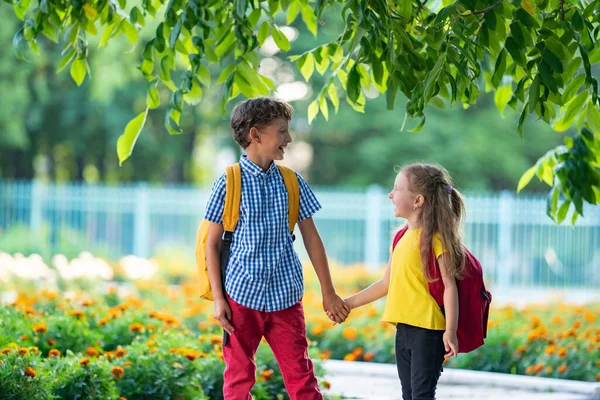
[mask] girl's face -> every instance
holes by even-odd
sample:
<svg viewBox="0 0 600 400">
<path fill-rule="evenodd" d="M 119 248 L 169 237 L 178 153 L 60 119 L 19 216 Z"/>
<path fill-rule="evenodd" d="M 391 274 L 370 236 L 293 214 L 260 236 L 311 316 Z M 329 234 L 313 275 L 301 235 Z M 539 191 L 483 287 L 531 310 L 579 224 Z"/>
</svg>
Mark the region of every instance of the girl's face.
<svg viewBox="0 0 600 400">
<path fill-rule="evenodd" d="M 394 206 L 394 213 L 396 217 L 404 218 L 408 219 L 417 213 L 418 208 L 422 205 L 423 200 L 423 196 L 414 193 L 410 190 L 410 186 L 408 178 L 403 172 L 399 172 L 396 177 L 392 191 L 390 192 L 388 196 L 391 200 Z"/>
</svg>

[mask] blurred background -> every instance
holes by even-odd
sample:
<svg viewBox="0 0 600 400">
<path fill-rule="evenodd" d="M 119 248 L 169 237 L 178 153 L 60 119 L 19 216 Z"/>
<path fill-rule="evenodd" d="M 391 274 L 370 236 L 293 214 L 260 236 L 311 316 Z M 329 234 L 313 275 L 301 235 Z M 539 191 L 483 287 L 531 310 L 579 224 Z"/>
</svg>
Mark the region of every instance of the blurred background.
<svg viewBox="0 0 600 400">
<path fill-rule="evenodd" d="M 66 71 L 56 74 L 61 48 L 50 43 L 41 43 L 41 55 L 24 61 L 9 53 L 16 24 L 9 8 L 0 8 L 0 43 L 7 53 L 0 60 L 0 131 L 0 251 L 7 253 L 38 254 L 47 261 L 56 253 L 71 258 L 86 250 L 111 261 L 130 254 L 146 258 L 176 252 L 192 265 L 196 228 L 202 217 L 212 183 L 227 165 L 239 159 L 240 150 L 231 138 L 227 117 L 219 111 L 220 89 L 207 91 L 202 102 L 184 117 L 182 136 L 170 136 L 163 127 L 164 109 L 153 110 L 131 158 L 119 167 L 114 146 L 129 119 L 144 108 L 145 82 L 135 68 L 139 50 L 121 39 L 100 50 L 91 43 L 91 76 L 79 89 Z M 464 240 L 481 260 L 490 284 L 504 287 L 597 288 L 600 283 L 600 213 L 591 207 L 575 226 L 558 226 L 545 215 L 546 188 L 536 181 L 518 196 L 515 191 L 519 177 L 548 150 L 560 144 L 564 137 L 539 121 L 528 121 L 523 139 L 516 132 L 517 114 L 510 108 L 499 114 L 492 94 L 483 95 L 475 107 L 446 109 L 431 107 L 427 112 L 427 123 L 420 133 L 407 132 L 416 122 L 408 121 L 402 132 L 405 99 L 398 99 L 396 111 L 385 110 L 385 99 L 372 92 L 363 115 L 345 104 L 326 122 L 321 114 L 311 126 L 307 122 L 306 107 L 325 80 L 317 74 L 307 83 L 269 38 L 262 49 L 261 72 L 272 78 L 278 86 L 278 96 L 291 102 L 295 110 L 291 126 L 293 140 L 284 163 L 301 173 L 313 187 L 324 208 L 315 216 L 330 258 L 343 265 L 362 264 L 377 269 L 387 262 L 391 232 L 402 222 L 394 219 L 387 194 L 395 176 L 394 167 L 415 161 L 437 162 L 448 169 L 467 199 L 467 218 Z M 298 54 L 334 36 L 340 31 L 339 20 L 325 14 L 318 41 L 304 29 L 283 28 Z M 163 104 L 167 104 L 168 93 L 164 92 Z"/>
</svg>

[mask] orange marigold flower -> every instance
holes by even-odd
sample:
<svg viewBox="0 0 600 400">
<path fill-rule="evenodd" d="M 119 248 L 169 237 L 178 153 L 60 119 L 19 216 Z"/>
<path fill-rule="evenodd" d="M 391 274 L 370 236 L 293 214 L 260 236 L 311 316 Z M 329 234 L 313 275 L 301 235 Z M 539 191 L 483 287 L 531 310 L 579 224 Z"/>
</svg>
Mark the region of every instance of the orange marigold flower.
<svg viewBox="0 0 600 400">
<path fill-rule="evenodd" d="M 29 377 L 34 378 L 37 376 L 37 372 L 32 368 L 28 366 L 28 367 L 25 368 L 24 373 L 25 375 Z"/>
<path fill-rule="evenodd" d="M 148 340 L 150 341 L 147 341 L 146 345 L 148 346 L 146 347 L 152 348 L 150 347 L 154 347 L 158 344 L 153 340 Z"/>
<path fill-rule="evenodd" d="M 120 346 L 119 346 L 115 352 L 115 356 L 118 358 L 124 357 L 127 353 L 127 351 Z"/>
<path fill-rule="evenodd" d="M 563 364 L 564 365 L 559 366 L 558 371 L 560 373 L 565 373 L 567 371 L 567 367 Z"/>
<path fill-rule="evenodd" d="M 150 349 L 149 353 L 152 354 L 153 354 L 159 351 L 158 350 L 157 348 L 153 348 L 151 349 Z"/>
<path fill-rule="evenodd" d="M 2 351 L 0 351 L 1 354 L 8 354 L 12 352 L 12 350 L 8 348 L 3 348 Z"/>
<path fill-rule="evenodd" d="M 323 388 L 328 390 L 332 387 L 331 386 L 330 382 L 326 381 L 322 381 L 322 384 Z"/>
<path fill-rule="evenodd" d="M 198 359 L 199 354 L 198 353 L 193 351 L 190 351 L 185 354 L 185 357 L 191 361 L 194 361 L 197 357 Z"/>
<path fill-rule="evenodd" d="M 211 344 L 218 344 L 222 343 L 222 337 L 217 335 L 212 335 L 211 338 Z"/>
<path fill-rule="evenodd" d="M 127 399 L 123 397 L 119 397 L 118 400 L 127 400 Z"/>
<path fill-rule="evenodd" d="M 95 348 L 90 347 L 88 348 L 87 348 L 85 353 L 89 356 L 94 357 L 98 356 L 100 354 L 98 350 Z"/>
<path fill-rule="evenodd" d="M 343 337 L 349 340 L 354 340 L 357 338 L 358 334 L 356 328 L 352 327 L 348 327 L 344 329 L 342 333 Z"/>
<path fill-rule="evenodd" d="M 599 367 L 600 367 L 600 360 L 597 360 L 596 362 L 596 366 Z"/>
<path fill-rule="evenodd" d="M 266 379 L 264 380 L 269 380 L 271 379 L 273 375 L 273 371 L 270 369 L 266 369 L 262 371 L 262 376 Z"/>
<path fill-rule="evenodd" d="M 319 358 L 324 360 L 328 360 L 329 359 L 331 354 L 331 350 L 327 349 L 326 350 L 319 354 Z"/>
<path fill-rule="evenodd" d="M 49 346 L 53 346 L 53 345 L 57 344 L 57 340 L 53 338 L 48 338 L 46 341 Z"/>
<path fill-rule="evenodd" d="M 363 349 L 359 347 L 355 348 L 352 352 L 352 354 L 354 354 L 357 358 L 361 356 L 363 353 Z"/>
<path fill-rule="evenodd" d="M 519 347 L 518 345 L 517 351 L 521 353 L 524 353 L 527 349 L 527 347 L 522 345 L 520 345 Z"/>
<path fill-rule="evenodd" d="M 150 330 L 154 330 L 156 329 L 155 325 L 151 324 L 147 324 L 146 327 L 146 329 Z"/>
<path fill-rule="evenodd" d="M 323 332 L 323 327 L 319 324 L 320 325 L 316 325 L 311 328 L 311 334 L 315 336 L 318 336 L 322 334 Z"/>
<path fill-rule="evenodd" d="M 567 350 L 564 348 L 560 348 L 557 353 L 560 358 L 561 356 L 561 358 L 566 356 L 567 354 Z"/>
<path fill-rule="evenodd" d="M 90 362 L 89 358 L 84 358 L 80 361 L 80 365 L 85 366 Z"/>
<path fill-rule="evenodd" d="M 542 371 L 544 367 L 543 366 L 542 364 L 537 364 L 535 367 L 535 372 L 538 373 Z"/>
<path fill-rule="evenodd" d="M 31 339 L 27 336 L 27 335 L 23 335 L 20 337 L 21 341 L 27 341 Z"/>
<path fill-rule="evenodd" d="M 104 317 L 99 320 L 98 319 L 98 324 L 99 326 L 103 326 L 107 324 L 109 322 L 109 318 Z"/>
<path fill-rule="evenodd" d="M 350 353 L 349 353 L 344 357 L 344 361 L 356 361 L 356 356 L 354 354 Z"/>
<path fill-rule="evenodd" d="M 555 352 L 556 348 L 557 347 L 550 345 L 552 346 L 547 346 L 545 350 L 545 352 L 547 355 L 551 355 Z"/>
<path fill-rule="evenodd" d="M 588 310 L 587 310 L 585 311 L 584 312 L 584 319 L 589 323 L 595 323 L 597 319 L 594 313 L 593 313 Z"/>
<path fill-rule="evenodd" d="M 540 318 L 536 316 L 532 316 L 532 322 L 531 324 L 532 328 L 536 328 L 540 326 L 541 324 L 541 320 Z"/>
<path fill-rule="evenodd" d="M 596 381 L 599 382 L 600 382 L 600 374 L 599 372 L 596 376 Z"/>
<path fill-rule="evenodd" d="M 551 374 L 553 372 L 553 368 L 552 366 L 548 366 L 547 368 L 546 366 L 545 373 L 547 374 Z"/>
<path fill-rule="evenodd" d="M 39 323 L 41 324 L 34 324 L 33 327 L 33 331 L 38 334 L 42 334 L 47 332 L 48 330 L 47 326 L 45 324 Z"/>
<path fill-rule="evenodd" d="M 374 357 L 374 353 L 370 351 L 369 351 L 365 353 L 363 358 L 364 360 L 364 361 L 368 362 L 372 361 Z"/>
<path fill-rule="evenodd" d="M 84 317 L 84 313 L 82 311 L 78 310 L 73 310 L 75 311 L 72 311 L 68 314 L 79 319 L 83 319 Z"/>
<path fill-rule="evenodd" d="M 558 325 L 562 323 L 562 318 L 559 316 L 557 315 L 553 317 L 551 323 L 552 321 L 552 324 Z"/>
<path fill-rule="evenodd" d="M 580 320 L 576 320 L 575 322 L 574 320 L 573 327 L 575 329 L 577 329 L 581 327 L 581 322 Z"/>
<path fill-rule="evenodd" d="M 20 354 L 23 355 L 27 355 L 29 354 L 29 350 L 26 348 L 23 347 L 19 349 Z"/>
<path fill-rule="evenodd" d="M 131 361 L 127 361 L 124 363 L 124 367 L 128 367 L 132 365 L 132 362 Z"/>
<path fill-rule="evenodd" d="M 528 368 L 527 366 L 526 372 L 525 370 L 526 375 L 532 375 L 534 372 L 535 367 L 533 366 L 529 366 Z"/>
<path fill-rule="evenodd" d="M 31 345 L 30 350 L 32 353 L 37 355 L 39 352 L 39 348 L 36 346 L 32 346 Z"/>
<path fill-rule="evenodd" d="M 111 371 L 112 376 L 117 379 L 118 379 L 122 378 L 124 374 L 124 370 L 123 368 L 118 366 L 114 366 Z"/>
<path fill-rule="evenodd" d="M 59 357 L 61 356 L 61 352 L 57 349 L 51 349 L 48 354 L 49 357 Z"/>
<path fill-rule="evenodd" d="M 132 333 L 136 333 L 143 332 L 144 328 L 144 327 L 142 324 L 138 323 L 134 323 L 130 325 L 129 329 Z"/>
<path fill-rule="evenodd" d="M 88 307 L 93 304 L 92 303 L 89 299 L 85 299 L 81 302 L 81 306 L 86 307 Z"/>
</svg>

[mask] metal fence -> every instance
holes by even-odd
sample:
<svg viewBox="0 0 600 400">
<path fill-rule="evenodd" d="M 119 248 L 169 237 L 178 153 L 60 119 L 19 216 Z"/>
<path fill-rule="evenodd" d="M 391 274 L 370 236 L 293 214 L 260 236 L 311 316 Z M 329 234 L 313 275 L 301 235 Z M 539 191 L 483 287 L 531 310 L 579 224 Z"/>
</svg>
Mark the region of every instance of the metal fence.
<svg viewBox="0 0 600 400">
<path fill-rule="evenodd" d="M 63 252 L 66 245 L 82 250 L 101 251 L 112 259 L 128 254 L 149 257 L 159 248 L 182 247 L 192 254 L 197 226 L 203 215 L 209 191 L 184 186 L 155 188 L 145 184 L 116 186 L 100 185 L 51 185 L 38 182 L 0 182 L 0 250 L 10 242 L 13 248 L 26 240 L 33 249 L 42 248 L 49 252 Z M 481 261 L 488 280 L 496 286 L 507 287 L 535 286 L 565 288 L 579 287 L 596 288 L 600 287 L 600 207 L 585 208 L 585 218 L 578 220 L 575 226 L 567 224 L 558 226 L 545 215 L 546 202 L 544 197 L 518 196 L 505 192 L 494 194 L 466 193 L 467 219 L 464 229 L 464 242 Z M 314 190 L 324 208 L 314 216 L 330 259 L 343 264 L 365 263 L 377 268 L 388 261 L 391 234 L 403 222 L 393 217 L 391 204 L 382 188 L 372 187 L 364 191 L 345 191 L 323 188 Z M 295 248 L 303 259 L 307 256 L 299 239 Z M 11 237 L 18 230 L 27 240 Z"/>
</svg>

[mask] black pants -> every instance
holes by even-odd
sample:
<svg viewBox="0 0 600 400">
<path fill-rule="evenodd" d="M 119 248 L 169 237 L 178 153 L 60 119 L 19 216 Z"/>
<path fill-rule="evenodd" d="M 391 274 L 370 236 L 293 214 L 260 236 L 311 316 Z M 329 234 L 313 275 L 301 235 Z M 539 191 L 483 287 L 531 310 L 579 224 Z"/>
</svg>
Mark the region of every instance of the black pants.
<svg viewBox="0 0 600 400">
<path fill-rule="evenodd" d="M 431 400 L 435 399 L 436 386 L 442 371 L 442 365 L 444 360 L 445 350 L 443 342 L 443 331 L 431 330 L 398 323 L 397 327 L 395 347 L 397 368 L 402 387 L 403 400 Z"/>
</svg>

